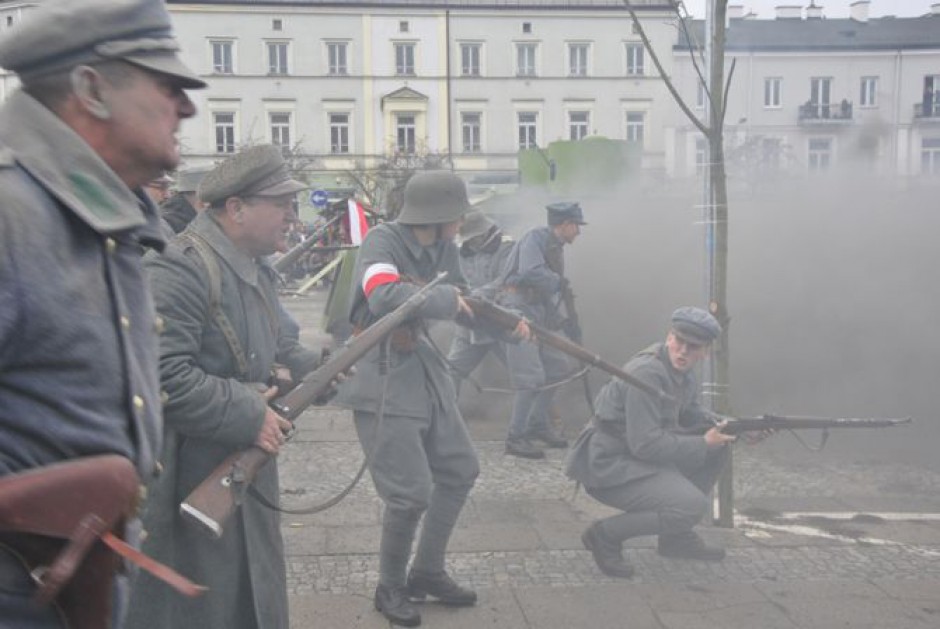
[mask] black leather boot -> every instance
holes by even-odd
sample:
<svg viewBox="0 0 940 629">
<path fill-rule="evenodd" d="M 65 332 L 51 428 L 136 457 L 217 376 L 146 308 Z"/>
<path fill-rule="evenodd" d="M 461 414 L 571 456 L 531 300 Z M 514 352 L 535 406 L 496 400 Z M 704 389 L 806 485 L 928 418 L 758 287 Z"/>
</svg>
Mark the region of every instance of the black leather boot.
<svg viewBox="0 0 940 629">
<path fill-rule="evenodd" d="M 395 624 L 408 627 L 415 627 L 421 625 L 421 616 L 409 597 L 407 586 L 388 587 L 379 584 L 376 590 L 374 601 L 375 609 L 380 612 L 390 621 Z"/>
<path fill-rule="evenodd" d="M 505 446 L 505 452 L 510 455 L 532 459 L 541 459 L 545 458 L 545 454 L 543 450 L 536 446 L 526 439 L 507 439 Z"/>
<path fill-rule="evenodd" d="M 459 585 L 444 571 L 435 574 L 427 573 L 413 569 L 408 576 L 408 591 L 412 600 L 423 600 L 429 595 L 439 600 L 442 604 L 452 606 L 471 606 L 476 604 L 478 595 L 474 591 Z"/>
<path fill-rule="evenodd" d="M 722 561 L 727 554 L 723 548 L 708 545 L 698 534 L 691 530 L 679 533 L 661 534 L 658 540 L 658 553 L 664 557 L 700 560 L 705 561 Z"/>
<path fill-rule="evenodd" d="M 601 572 L 608 576 L 620 578 L 629 578 L 633 576 L 634 570 L 622 557 L 622 544 L 609 539 L 604 535 L 599 522 L 594 522 L 582 535 L 582 541 L 585 547 L 592 552 L 594 560 Z"/>
<path fill-rule="evenodd" d="M 567 439 L 554 432 L 550 426 L 545 426 L 538 429 L 530 431 L 527 436 L 530 441 L 535 440 L 540 441 L 550 448 L 565 448 L 569 445 Z"/>
</svg>

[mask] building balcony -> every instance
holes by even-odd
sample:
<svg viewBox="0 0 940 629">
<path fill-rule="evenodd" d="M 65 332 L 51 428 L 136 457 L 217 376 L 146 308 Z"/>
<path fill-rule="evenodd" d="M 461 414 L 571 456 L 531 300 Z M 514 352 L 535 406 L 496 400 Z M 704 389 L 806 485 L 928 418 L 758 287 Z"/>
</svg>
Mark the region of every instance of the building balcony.
<svg viewBox="0 0 940 629">
<path fill-rule="evenodd" d="M 914 121 L 924 123 L 940 124 L 940 102 L 929 102 L 927 103 L 916 103 L 914 106 Z"/>
<path fill-rule="evenodd" d="M 841 103 L 833 104 L 827 104 L 807 102 L 799 107 L 798 116 L 798 121 L 800 125 L 843 125 L 851 123 L 853 119 L 853 104 L 844 99 Z"/>
</svg>

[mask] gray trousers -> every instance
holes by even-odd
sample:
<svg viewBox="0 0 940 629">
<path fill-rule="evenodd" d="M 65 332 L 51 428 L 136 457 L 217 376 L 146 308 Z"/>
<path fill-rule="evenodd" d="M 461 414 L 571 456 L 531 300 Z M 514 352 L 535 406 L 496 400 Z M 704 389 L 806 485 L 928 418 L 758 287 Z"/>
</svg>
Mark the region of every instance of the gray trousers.
<svg viewBox="0 0 940 629">
<path fill-rule="evenodd" d="M 523 342 L 516 344 L 505 344 L 511 385 L 516 389 L 530 389 L 542 386 L 548 382 L 555 382 L 569 375 L 570 368 L 567 356 L 553 348 L 530 342 Z M 508 434 L 508 439 L 521 439 L 531 432 L 539 430 L 548 426 L 549 412 L 555 388 L 541 391 L 516 391 Z"/>
<path fill-rule="evenodd" d="M 483 360 L 491 350 L 501 362 L 506 363 L 506 353 L 502 343 L 495 341 L 475 344 L 466 336 L 458 334 L 454 336 L 447 358 L 451 372 L 455 380 L 464 378 L 470 375 Z"/>
<path fill-rule="evenodd" d="M 708 496 L 728 457 L 728 446 L 709 451 L 704 464 L 695 468 L 680 467 L 671 469 L 667 468 L 652 475 L 615 486 L 599 488 L 585 488 L 586 492 L 599 501 L 624 512 L 601 520 L 602 531 L 611 539 L 621 541 L 635 536 L 655 534 L 666 535 L 681 533 L 691 530 L 707 513 L 709 502 Z"/>
<path fill-rule="evenodd" d="M 369 468 L 377 492 L 386 506 L 380 550 L 380 581 L 387 587 L 401 586 L 405 583 L 407 565 L 419 518 L 426 512 L 414 564 L 415 568 L 431 573 L 443 570 L 446 547 L 460 512 L 479 472 L 478 459 L 462 418 L 454 405 L 448 413 L 436 405 L 431 417 L 421 418 L 386 415 L 376 435 L 376 414 L 358 411 L 354 413 L 355 424 L 364 452 L 371 453 Z"/>
</svg>

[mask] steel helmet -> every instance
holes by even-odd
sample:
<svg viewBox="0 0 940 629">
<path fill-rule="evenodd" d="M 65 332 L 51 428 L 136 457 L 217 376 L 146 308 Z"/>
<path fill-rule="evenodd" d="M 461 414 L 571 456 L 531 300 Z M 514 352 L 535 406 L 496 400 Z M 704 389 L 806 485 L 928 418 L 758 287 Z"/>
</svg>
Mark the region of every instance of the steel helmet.
<svg viewBox="0 0 940 629">
<path fill-rule="evenodd" d="M 464 221 L 458 232 L 462 241 L 467 241 L 479 236 L 487 234 L 496 224 L 483 213 L 478 210 L 472 210 L 464 216 Z"/>
<path fill-rule="evenodd" d="M 440 224 L 454 222 L 471 209 L 468 199 L 466 185 L 460 177 L 448 171 L 428 171 L 414 174 L 407 183 L 404 192 L 404 205 L 398 217 L 398 222 L 407 225 Z"/>
</svg>

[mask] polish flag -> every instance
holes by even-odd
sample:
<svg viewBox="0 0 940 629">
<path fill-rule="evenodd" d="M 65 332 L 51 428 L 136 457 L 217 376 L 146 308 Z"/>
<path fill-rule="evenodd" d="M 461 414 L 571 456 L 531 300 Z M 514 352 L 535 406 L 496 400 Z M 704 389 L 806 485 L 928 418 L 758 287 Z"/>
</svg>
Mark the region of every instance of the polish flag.
<svg viewBox="0 0 940 629">
<path fill-rule="evenodd" d="M 376 263 L 369 266 L 365 272 L 362 281 L 362 290 L 367 298 L 378 287 L 383 285 L 400 281 L 400 275 L 396 266 L 389 263 Z"/>
<path fill-rule="evenodd" d="M 347 217 L 350 239 L 351 244 L 360 246 L 369 228 L 366 218 L 363 206 L 352 198 L 348 199 L 348 212 Z"/>
</svg>

